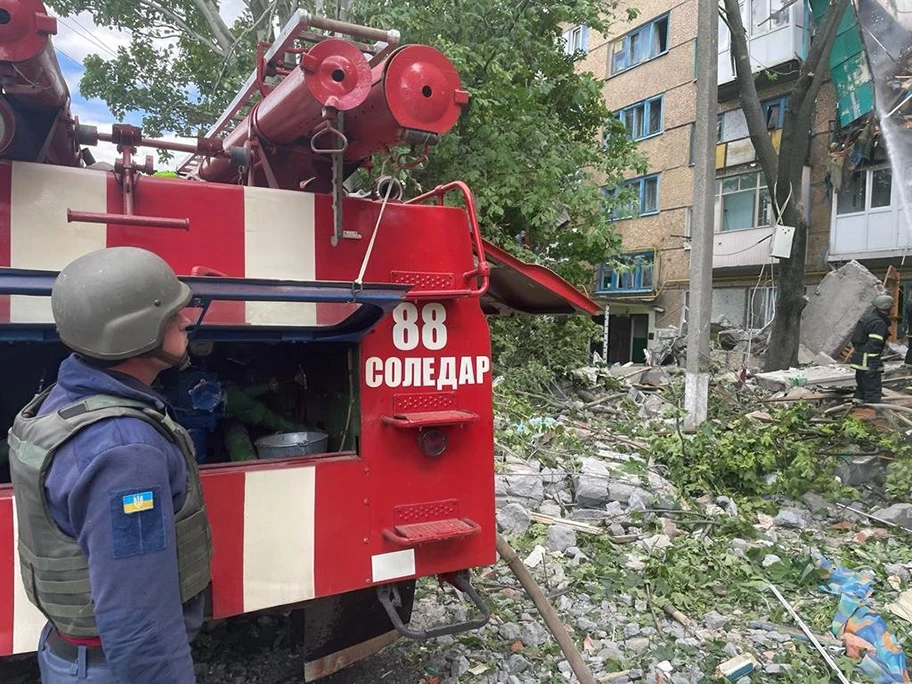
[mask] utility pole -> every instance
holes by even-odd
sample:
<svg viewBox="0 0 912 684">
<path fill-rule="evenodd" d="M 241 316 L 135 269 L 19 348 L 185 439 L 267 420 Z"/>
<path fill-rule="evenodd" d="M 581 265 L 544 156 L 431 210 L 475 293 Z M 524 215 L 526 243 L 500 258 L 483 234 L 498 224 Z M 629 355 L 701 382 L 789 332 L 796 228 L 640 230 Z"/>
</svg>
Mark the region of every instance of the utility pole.
<svg viewBox="0 0 912 684">
<path fill-rule="evenodd" d="M 698 0 L 698 19 L 696 71 L 696 98 L 694 190 L 690 261 L 690 275 L 685 386 L 685 408 L 684 431 L 694 432 L 707 418 L 710 369 L 710 333 L 712 298 L 713 216 L 715 177 L 715 152 L 718 109 L 717 92 L 718 28 L 718 0 Z"/>
</svg>

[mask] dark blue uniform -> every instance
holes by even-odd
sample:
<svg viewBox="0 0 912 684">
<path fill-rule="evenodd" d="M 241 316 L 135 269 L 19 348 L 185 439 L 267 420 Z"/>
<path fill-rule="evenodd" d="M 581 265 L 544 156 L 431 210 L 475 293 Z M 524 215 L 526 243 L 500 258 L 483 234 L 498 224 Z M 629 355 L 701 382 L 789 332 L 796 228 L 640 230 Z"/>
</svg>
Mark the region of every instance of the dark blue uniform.
<svg viewBox="0 0 912 684">
<path fill-rule="evenodd" d="M 84 429 L 57 451 L 45 485 L 53 519 L 63 532 L 75 539 L 88 558 L 94 609 L 104 657 L 102 662 L 89 666 L 88 681 L 139 684 L 188 684 L 196 682 L 189 643 L 202 624 L 204 604 L 203 593 L 182 606 L 175 541 L 174 513 L 184 504 L 188 476 L 186 463 L 179 449 L 150 425 L 136 418 L 117 418 L 99 422 Z M 129 376 L 93 367 L 74 354 L 61 365 L 57 384 L 39 411 L 46 415 L 92 395 L 107 394 L 142 401 L 163 413 L 167 408 L 163 399 L 151 389 Z M 150 509 L 142 511 L 142 525 L 124 512 L 123 491 L 156 492 Z M 76 673 L 67 679 L 57 672 L 60 659 L 46 649 L 38 656 L 45 682 L 78 681 Z"/>
<path fill-rule="evenodd" d="M 853 353 L 850 359 L 851 367 L 856 370 L 856 385 L 855 398 L 867 403 L 880 403 L 882 396 L 882 376 L 883 368 L 882 353 L 889 335 L 890 318 L 888 313 L 875 308 L 872 312 L 858 322 L 852 336 Z"/>
</svg>

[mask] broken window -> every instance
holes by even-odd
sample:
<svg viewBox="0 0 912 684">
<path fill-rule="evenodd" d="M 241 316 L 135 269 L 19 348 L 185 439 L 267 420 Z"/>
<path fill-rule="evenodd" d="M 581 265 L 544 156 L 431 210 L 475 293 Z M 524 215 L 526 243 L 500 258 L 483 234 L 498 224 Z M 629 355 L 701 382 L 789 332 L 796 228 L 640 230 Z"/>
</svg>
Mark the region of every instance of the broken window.
<svg viewBox="0 0 912 684">
<path fill-rule="evenodd" d="M 725 112 L 719 115 L 717 127 L 717 142 L 722 143 L 745 138 L 749 136 L 746 118 L 741 108 Z M 782 129 L 784 123 L 784 114 L 788 100 L 787 96 L 761 101 L 761 107 L 768 130 Z"/>
<path fill-rule="evenodd" d="M 777 291 L 775 287 L 762 287 L 749 289 L 749 307 L 750 315 L 749 328 L 753 330 L 759 330 L 767 326 L 772 320 L 775 314 L 775 300 Z"/>
<path fill-rule="evenodd" d="M 720 52 L 728 50 L 730 45 L 730 33 L 728 27 L 723 19 L 720 17 L 718 21 L 718 47 Z"/>
<path fill-rule="evenodd" d="M 660 96 L 636 103 L 618 111 L 617 116 L 624 123 L 630 137 L 635 141 L 661 133 L 663 129 L 663 95 Z"/>
<path fill-rule="evenodd" d="M 668 15 L 664 15 L 642 26 L 616 41 L 613 46 L 612 51 L 611 73 L 615 74 L 661 55 L 668 51 Z"/>
</svg>

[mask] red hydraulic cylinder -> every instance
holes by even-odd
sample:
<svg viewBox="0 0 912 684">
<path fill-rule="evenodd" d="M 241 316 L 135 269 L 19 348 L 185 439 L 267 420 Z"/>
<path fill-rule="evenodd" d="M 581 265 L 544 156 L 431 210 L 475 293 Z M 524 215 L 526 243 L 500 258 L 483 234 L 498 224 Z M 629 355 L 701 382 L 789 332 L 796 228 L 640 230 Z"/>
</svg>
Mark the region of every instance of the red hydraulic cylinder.
<svg viewBox="0 0 912 684">
<path fill-rule="evenodd" d="M 0 83 L 6 100 L 0 110 L 4 135 L 0 136 L 0 154 L 9 158 L 18 158 L 74 165 L 78 163 L 75 133 L 69 114 L 69 92 L 52 45 L 51 36 L 57 33 L 56 19 L 48 15 L 41 0 L 5 0 L 0 8 Z M 44 159 L 31 159 L 43 145 L 49 135 Z"/>
<path fill-rule="evenodd" d="M 30 110 L 42 110 L 57 109 L 65 105 L 69 97 L 68 90 L 49 37 L 57 32 L 56 19 L 47 15 L 42 0 L 7 0 L 0 8 L 0 71 L 4 93 L 10 99 Z"/>
<path fill-rule="evenodd" d="M 323 120 L 326 107 L 346 112 L 364 102 L 371 89 L 371 70 L 365 57 L 353 43 L 337 39 L 326 39 L 317 44 L 302 56 L 301 62 L 283 79 L 223 141 L 223 149 L 228 150 L 233 147 L 244 147 L 252 132 L 265 142 L 280 145 L 289 145 L 310 135 Z M 237 169 L 228 158 L 209 158 L 201 166 L 198 173 L 202 180 L 226 183 L 236 177 Z"/>
<path fill-rule="evenodd" d="M 345 116 L 345 132 L 350 142 L 344 156 L 347 161 L 363 160 L 384 148 L 404 141 L 421 142 L 421 134 L 437 136 L 447 133 L 455 124 L 468 100 L 468 93 L 462 89 L 459 74 L 448 58 L 437 49 L 422 45 L 408 45 L 398 49 L 384 62 L 373 68 L 371 92 L 362 105 Z M 413 132 L 420 135 L 409 136 Z"/>
</svg>

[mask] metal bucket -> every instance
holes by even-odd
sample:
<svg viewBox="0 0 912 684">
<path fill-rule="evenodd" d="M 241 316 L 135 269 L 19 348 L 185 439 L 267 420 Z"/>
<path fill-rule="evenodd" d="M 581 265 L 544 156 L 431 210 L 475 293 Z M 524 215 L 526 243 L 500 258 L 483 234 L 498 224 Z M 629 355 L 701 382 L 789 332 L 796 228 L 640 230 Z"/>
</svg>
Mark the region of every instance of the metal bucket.
<svg viewBox="0 0 912 684">
<path fill-rule="evenodd" d="M 281 433 L 257 439 L 255 444 L 259 459 L 282 458 L 288 458 L 325 453 L 328 442 L 328 434 L 318 431 L 302 431 L 304 432 Z"/>
</svg>

